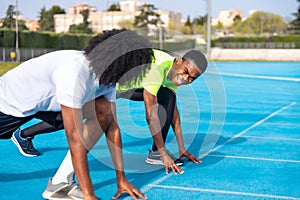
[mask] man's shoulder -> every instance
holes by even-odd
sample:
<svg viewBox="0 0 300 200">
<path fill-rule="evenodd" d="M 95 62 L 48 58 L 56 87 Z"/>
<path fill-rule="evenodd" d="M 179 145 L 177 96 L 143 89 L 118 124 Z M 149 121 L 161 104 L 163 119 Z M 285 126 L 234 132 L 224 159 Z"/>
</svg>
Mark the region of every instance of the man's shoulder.
<svg viewBox="0 0 300 200">
<path fill-rule="evenodd" d="M 153 49 L 154 54 L 155 58 L 155 63 L 160 63 L 164 62 L 169 61 L 173 62 L 175 58 L 174 56 L 173 56 L 168 52 L 156 49 Z"/>
</svg>

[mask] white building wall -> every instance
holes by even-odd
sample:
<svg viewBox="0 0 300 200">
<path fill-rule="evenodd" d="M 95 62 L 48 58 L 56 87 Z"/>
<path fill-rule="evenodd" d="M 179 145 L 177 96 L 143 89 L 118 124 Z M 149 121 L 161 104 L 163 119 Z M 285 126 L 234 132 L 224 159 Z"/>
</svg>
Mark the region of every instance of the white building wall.
<svg viewBox="0 0 300 200">
<path fill-rule="evenodd" d="M 69 31 L 69 27 L 74 24 L 77 25 L 81 23 L 83 23 L 83 16 L 80 14 L 68 14 L 70 15 L 62 14 L 58 14 L 54 15 L 54 28 L 56 33 L 67 32 Z"/>
<path fill-rule="evenodd" d="M 143 2 L 134 1 L 132 0 L 127 1 L 121 1 L 120 4 L 122 11 L 106 12 L 90 12 L 89 19 L 90 24 L 90 28 L 95 32 L 101 32 L 104 30 L 118 29 L 120 21 L 130 20 L 134 20 L 136 16 L 140 14 L 139 8 L 140 8 Z M 69 31 L 69 27 L 73 24 L 79 24 L 83 22 L 83 16 L 80 14 L 76 14 L 72 12 L 74 14 L 60 14 L 54 15 L 54 19 L 55 31 L 56 33 L 67 32 Z M 168 27 L 170 22 L 174 23 L 176 26 L 180 26 L 181 22 L 181 13 L 170 11 L 163 11 L 157 10 L 156 12 L 160 15 L 163 22 L 163 27 Z"/>
</svg>

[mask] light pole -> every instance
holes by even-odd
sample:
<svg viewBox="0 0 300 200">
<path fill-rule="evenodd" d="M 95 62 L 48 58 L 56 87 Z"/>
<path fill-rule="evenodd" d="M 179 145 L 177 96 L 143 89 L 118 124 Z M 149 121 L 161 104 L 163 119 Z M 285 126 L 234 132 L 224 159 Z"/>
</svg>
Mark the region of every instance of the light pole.
<svg viewBox="0 0 300 200">
<path fill-rule="evenodd" d="M 16 0 L 16 61 L 19 61 L 20 60 L 19 49 L 19 42 L 18 27 L 18 0 Z"/>
<path fill-rule="evenodd" d="M 209 61 L 210 57 L 210 53 L 211 49 L 210 51 L 211 45 L 211 0 L 207 0 L 207 57 Z"/>
<path fill-rule="evenodd" d="M 163 48 L 163 28 L 162 24 L 163 24 L 161 20 L 159 20 L 158 29 L 159 27 L 159 49 L 162 50 Z"/>
</svg>

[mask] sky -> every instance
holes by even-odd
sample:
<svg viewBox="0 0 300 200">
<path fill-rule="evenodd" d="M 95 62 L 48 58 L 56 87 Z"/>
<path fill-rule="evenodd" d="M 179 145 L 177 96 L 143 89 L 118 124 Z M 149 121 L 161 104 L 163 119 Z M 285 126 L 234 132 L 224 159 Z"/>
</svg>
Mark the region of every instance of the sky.
<svg viewBox="0 0 300 200">
<path fill-rule="evenodd" d="M 296 18 L 291 14 L 297 12 L 299 4 L 296 0 L 211 0 L 211 14 L 212 18 L 217 18 L 219 13 L 221 10 L 238 9 L 244 13 L 244 17 L 248 16 L 250 10 L 258 10 L 262 11 L 269 12 L 280 15 L 287 21 L 290 21 Z M 39 13 L 42 7 L 45 7 L 48 11 L 53 5 L 57 5 L 64 9 L 67 13 L 68 6 L 74 6 L 80 3 L 88 3 L 89 5 L 96 6 L 98 11 L 103 11 L 107 9 L 108 5 L 120 2 L 117 0 L 4 0 L 0 0 L 0 18 L 4 18 L 6 15 L 6 11 L 9 5 L 16 5 L 16 2 L 18 1 L 18 6 L 19 10 L 23 16 L 27 19 L 38 19 Z M 188 15 L 192 19 L 196 17 L 204 16 L 207 12 L 207 0 L 142 0 L 143 2 L 147 2 L 153 5 L 160 10 L 169 10 L 181 13 L 183 18 L 186 19 Z"/>
</svg>

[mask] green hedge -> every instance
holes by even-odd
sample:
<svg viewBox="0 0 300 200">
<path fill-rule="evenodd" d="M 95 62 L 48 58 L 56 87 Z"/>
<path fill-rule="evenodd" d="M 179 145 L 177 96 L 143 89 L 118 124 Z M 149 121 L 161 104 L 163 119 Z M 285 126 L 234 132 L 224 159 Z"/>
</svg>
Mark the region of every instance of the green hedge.
<svg viewBox="0 0 300 200">
<path fill-rule="evenodd" d="M 268 37 L 264 36 L 250 37 L 228 37 L 220 38 L 212 40 L 212 42 L 211 43 L 213 47 L 216 46 L 217 43 L 266 43 L 270 42 L 275 43 L 293 43 L 295 44 L 295 48 L 300 48 L 300 35 L 282 35 L 280 36 L 272 36 Z"/>
<path fill-rule="evenodd" d="M 80 50 L 84 48 L 93 35 L 65 34 L 57 34 L 50 32 L 35 32 L 23 31 L 19 33 L 19 48 L 34 48 L 57 49 L 78 49 Z M 183 40 L 185 41 L 169 42 L 165 41 L 162 48 L 172 51 L 193 48 L 195 43 L 194 40 Z M 0 29 L 0 34 L 1 38 L 0 43 L 0 47 L 8 47 L 15 48 L 15 35 L 16 35 L 14 30 Z M 156 41 L 152 41 L 153 46 L 157 48 L 159 47 L 159 43 Z"/>
<path fill-rule="evenodd" d="M 220 42 L 224 41 L 231 42 L 264 42 L 268 41 L 275 42 L 298 42 L 300 39 L 300 35 L 283 35 L 281 36 L 272 36 L 268 37 L 264 36 L 260 36 L 254 37 L 255 36 L 249 37 L 229 37 L 219 38 L 212 41 L 216 42 Z"/>
<path fill-rule="evenodd" d="M 15 32 L 11 30 L 0 29 L 0 47 L 14 47 L 15 45 Z"/>
<path fill-rule="evenodd" d="M 58 49 L 76 49 L 80 50 L 84 48 L 93 35 L 81 34 L 58 34 L 51 32 L 41 32 L 19 31 L 19 48 L 35 48 Z M 252 37 L 233 37 L 219 38 L 211 41 L 212 47 L 214 47 L 219 43 L 265 43 L 269 42 L 278 43 L 294 43 L 295 48 L 300 48 L 300 35 L 286 35 L 282 36 L 272 36 L 268 37 L 264 36 Z M 0 47 L 15 47 L 15 41 L 16 35 L 14 30 L 8 29 L 0 29 Z M 194 48 L 194 40 L 189 40 L 191 41 L 164 42 L 164 49 L 173 50 L 180 50 L 186 48 Z M 153 46 L 158 47 L 159 45 L 157 41 L 153 41 Z"/>
<path fill-rule="evenodd" d="M 39 32 L 19 31 L 19 48 L 36 48 L 59 49 L 82 49 L 86 46 L 88 41 L 93 37 L 90 35 L 57 34 L 50 32 Z M 14 30 L 0 29 L 0 47 L 15 47 L 16 39 L 16 35 Z"/>
</svg>

